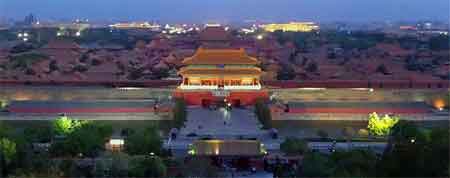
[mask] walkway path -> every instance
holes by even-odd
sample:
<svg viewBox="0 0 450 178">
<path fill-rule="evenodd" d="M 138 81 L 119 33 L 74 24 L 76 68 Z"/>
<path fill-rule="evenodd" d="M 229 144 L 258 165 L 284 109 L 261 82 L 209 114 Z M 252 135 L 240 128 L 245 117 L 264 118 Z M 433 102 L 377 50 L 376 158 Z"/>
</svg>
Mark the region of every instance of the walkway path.
<svg viewBox="0 0 450 178">
<path fill-rule="evenodd" d="M 233 108 L 232 110 L 228 110 L 221 108 L 216 110 L 208 109 L 197 107 L 188 107 L 188 117 L 184 127 L 180 131 L 181 136 L 185 136 L 188 134 L 194 133 L 200 136 L 214 136 L 214 138 L 227 137 L 248 136 L 246 137 L 252 136 L 256 137 L 259 135 L 265 134 L 267 132 L 260 129 L 260 124 L 252 110 L 248 109 Z"/>
</svg>

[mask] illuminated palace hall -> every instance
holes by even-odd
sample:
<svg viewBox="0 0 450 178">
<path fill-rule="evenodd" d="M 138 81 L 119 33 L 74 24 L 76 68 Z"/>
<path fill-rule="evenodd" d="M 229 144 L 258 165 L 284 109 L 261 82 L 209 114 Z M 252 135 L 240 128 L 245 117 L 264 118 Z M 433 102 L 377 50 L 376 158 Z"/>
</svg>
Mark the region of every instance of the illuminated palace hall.
<svg viewBox="0 0 450 178">
<path fill-rule="evenodd" d="M 256 58 L 248 56 L 244 49 L 209 49 L 199 48 L 194 55 L 183 60 L 184 67 L 180 69 L 179 73 L 183 78 L 181 84 L 176 92 L 176 96 L 182 97 L 190 104 L 198 104 L 207 105 L 218 101 L 227 100 L 235 105 L 248 104 L 253 104 L 257 98 L 267 96 L 266 91 L 262 89 L 260 82 L 260 77 L 262 73 L 261 69 L 256 66 L 260 63 Z"/>
<path fill-rule="evenodd" d="M 183 64 L 187 66 L 180 69 L 179 73 L 183 78 L 181 86 L 178 88 L 185 89 L 222 89 L 229 90 L 233 89 L 248 90 L 259 90 L 261 87 L 259 80 L 261 73 L 261 69 L 255 66 L 260 62 L 254 58 L 247 55 L 243 49 L 236 50 L 234 49 L 207 49 L 199 48 L 194 56 L 184 59 Z"/>
</svg>

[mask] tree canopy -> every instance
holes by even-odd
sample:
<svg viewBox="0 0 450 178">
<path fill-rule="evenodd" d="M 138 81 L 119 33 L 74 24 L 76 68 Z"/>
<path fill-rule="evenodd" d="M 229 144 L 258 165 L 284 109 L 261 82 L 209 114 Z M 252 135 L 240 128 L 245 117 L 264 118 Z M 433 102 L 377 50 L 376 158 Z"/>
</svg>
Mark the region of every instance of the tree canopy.
<svg viewBox="0 0 450 178">
<path fill-rule="evenodd" d="M 147 155 L 153 152 L 153 153 L 157 154 L 161 153 L 162 144 L 162 140 L 160 136 L 156 127 L 152 126 L 145 129 L 134 132 L 129 135 L 125 142 L 125 146 L 126 152 L 132 155 Z"/>
<path fill-rule="evenodd" d="M 62 116 L 53 121 L 53 128 L 56 134 L 61 135 L 66 135 L 71 133 L 75 130 L 80 127 L 84 124 L 88 122 L 87 121 L 83 121 L 77 120 L 72 119 L 66 116 Z"/>
<path fill-rule="evenodd" d="M 280 144 L 280 147 L 281 151 L 288 155 L 303 155 L 304 153 L 308 151 L 308 146 L 306 141 L 296 138 L 286 138 L 285 141 Z"/>
<path fill-rule="evenodd" d="M 390 132 L 392 127 L 399 121 L 399 118 L 395 116 L 383 115 L 385 116 L 381 118 L 376 112 L 369 114 L 369 119 L 367 128 L 369 129 L 370 134 L 377 136 L 385 136 L 389 135 Z"/>
</svg>

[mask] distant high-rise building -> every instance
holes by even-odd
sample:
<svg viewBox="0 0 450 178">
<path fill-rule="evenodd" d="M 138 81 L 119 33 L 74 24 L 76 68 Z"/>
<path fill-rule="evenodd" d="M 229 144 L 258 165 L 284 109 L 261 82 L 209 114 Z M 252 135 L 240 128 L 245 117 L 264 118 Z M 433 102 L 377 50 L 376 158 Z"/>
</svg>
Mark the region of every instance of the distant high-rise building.
<svg viewBox="0 0 450 178">
<path fill-rule="evenodd" d="M 37 22 L 37 21 L 36 17 L 32 14 L 28 14 L 30 15 L 25 16 L 23 23 L 24 25 L 29 26 L 30 26 Z"/>
</svg>

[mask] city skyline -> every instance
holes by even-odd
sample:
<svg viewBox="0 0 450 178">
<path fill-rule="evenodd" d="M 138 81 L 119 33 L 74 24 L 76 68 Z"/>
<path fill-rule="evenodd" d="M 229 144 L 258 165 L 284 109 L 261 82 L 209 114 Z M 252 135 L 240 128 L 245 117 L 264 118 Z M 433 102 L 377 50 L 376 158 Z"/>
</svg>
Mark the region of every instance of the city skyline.
<svg viewBox="0 0 450 178">
<path fill-rule="evenodd" d="M 203 1 L 187 0 L 182 2 L 173 0 L 157 0 L 149 1 L 139 0 L 127 1 L 109 0 L 111 1 L 102 0 L 86 1 L 88 0 L 68 1 L 58 1 L 54 0 L 40 1 L 32 1 L 20 0 L 12 1 L 0 0 L 0 17 L 20 20 L 26 15 L 32 13 L 41 19 L 49 19 L 58 20 L 63 19 L 86 18 L 94 20 L 117 20 L 121 21 L 140 20 L 152 20 L 168 22 L 206 22 L 210 21 L 219 22 L 225 22 L 241 21 L 250 19 L 272 21 L 341 21 L 357 22 L 368 21 L 391 21 L 414 20 L 435 20 L 444 21 L 449 19 L 449 2 L 445 0 L 419 1 L 413 1 L 401 0 L 393 1 L 383 0 L 367 2 L 367 1 L 348 0 L 344 2 L 335 0 L 300 1 L 296 0 L 283 0 L 279 1 L 267 0 L 248 0 L 244 1 L 238 0 Z"/>
</svg>

